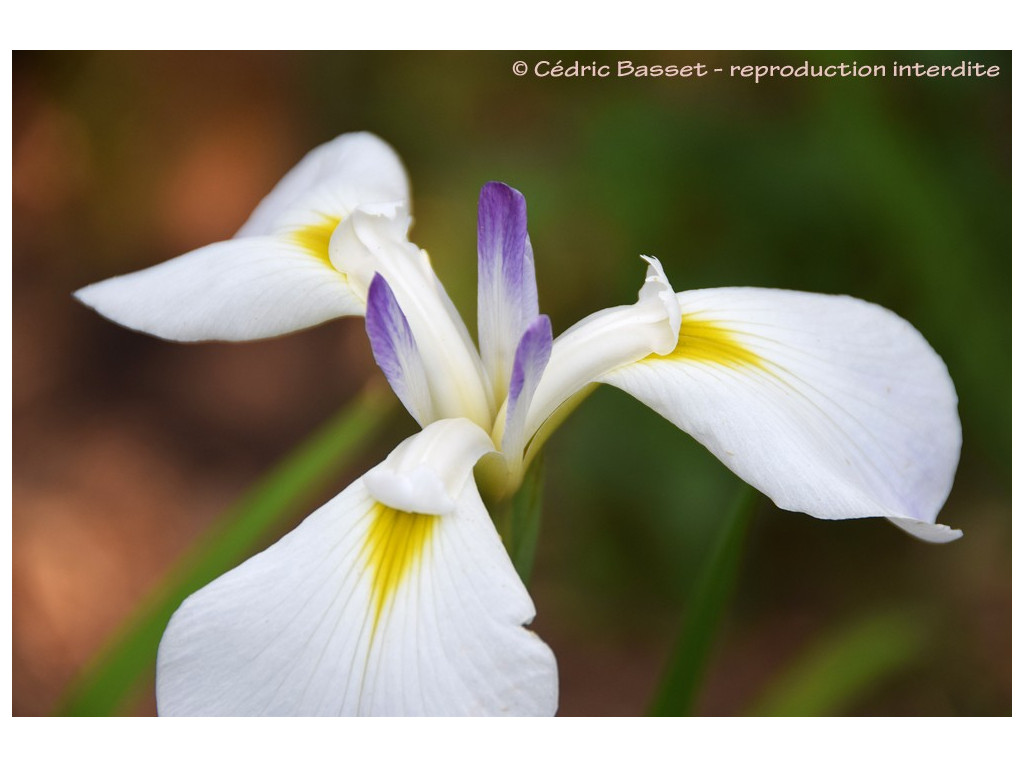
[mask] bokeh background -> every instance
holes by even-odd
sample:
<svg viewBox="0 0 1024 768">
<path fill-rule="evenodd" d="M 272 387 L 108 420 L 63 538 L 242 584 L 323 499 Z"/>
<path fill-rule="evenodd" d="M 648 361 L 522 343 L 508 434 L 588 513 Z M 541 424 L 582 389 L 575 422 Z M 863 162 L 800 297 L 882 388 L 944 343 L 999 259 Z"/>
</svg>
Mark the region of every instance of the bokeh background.
<svg viewBox="0 0 1024 768">
<path fill-rule="evenodd" d="M 592 310 L 633 301 L 644 273 L 639 253 L 658 255 L 677 289 L 744 284 L 853 294 L 895 309 L 920 329 L 946 361 L 959 391 L 965 443 L 956 484 L 939 520 L 966 531 L 963 540 L 940 548 L 917 542 L 882 521 L 824 522 L 758 504 L 734 600 L 722 626 L 698 710 L 701 714 L 743 714 L 824 641 L 877 616 L 911 617 L 918 630 L 913 657 L 841 706 L 845 715 L 997 715 L 1010 713 L 1010 55 L 1001 53 L 459 53 L 15 53 L 13 61 L 13 423 L 13 711 L 21 715 L 49 714 L 68 684 L 199 534 L 244 491 L 377 374 L 359 320 L 342 320 L 292 336 L 248 344 L 175 345 L 117 328 L 72 301 L 72 290 L 230 236 L 276 180 L 313 146 L 347 130 L 373 130 L 400 151 L 413 181 L 416 242 L 425 248 L 471 328 L 475 327 L 475 221 L 477 190 L 491 178 L 513 184 L 527 196 L 542 306 L 559 332 Z M 737 490 L 737 481 L 693 441 L 619 391 L 595 392 L 548 445 L 545 515 L 532 591 L 539 613 L 534 626 L 559 656 L 564 715 L 642 714 L 652 695 L 679 627 L 693 579 Z M 526 61 L 742 64 L 984 62 L 1002 67 L 998 78 L 729 79 L 556 79 L 512 75 L 512 63 Z M 388 452 L 388 439 L 367 446 L 363 463 L 338 475 L 331 494 Z M 151 691 L 133 712 L 155 712 Z M 396 437 L 413 431 L 408 420 L 394 427 Z"/>
</svg>

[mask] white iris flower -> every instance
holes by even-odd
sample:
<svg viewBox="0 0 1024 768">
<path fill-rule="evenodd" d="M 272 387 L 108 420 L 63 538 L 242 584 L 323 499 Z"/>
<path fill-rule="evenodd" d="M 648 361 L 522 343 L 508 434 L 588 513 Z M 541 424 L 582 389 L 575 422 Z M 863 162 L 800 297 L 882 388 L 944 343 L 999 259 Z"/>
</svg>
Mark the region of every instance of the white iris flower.
<svg viewBox="0 0 1024 768">
<path fill-rule="evenodd" d="M 477 479 L 493 499 L 512 494 L 550 431 L 598 382 L 624 389 L 700 441 L 740 477 L 784 508 L 828 519 L 883 517 L 928 542 L 951 541 L 962 534 L 934 521 L 951 488 L 962 442 L 954 388 L 942 360 L 910 324 L 886 309 L 854 298 L 755 288 L 723 288 L 676 293 L 653 257 L 636 303 L 595 312 L 553 340 L 549 318 L 540 314 L 523 196 L 503 184 L 490 183 L 481 192 L 479 215 L 479 353 L 424 253 L 408 241 L 409 192 L 401 162 L 387 145 L 369 134 L 346 134 L 312 151 L 264 199 L 234 239 L 205 247 L 149 269 L 89 286 L 75 294 L 81 301 L 127 327 L 177 341 L 256 339 L 289 332 L 344 315 L 363 315 L 374 356 L 398 397 L 423 429 L 275 544 L 194 594 L 175 613 L 161 642 L 156 691 L 161 715 L 553 714 L 557 706 L 557 669 L 551 650 L 526 627 L 536 613 L 481 500 Z"/>
</svg>

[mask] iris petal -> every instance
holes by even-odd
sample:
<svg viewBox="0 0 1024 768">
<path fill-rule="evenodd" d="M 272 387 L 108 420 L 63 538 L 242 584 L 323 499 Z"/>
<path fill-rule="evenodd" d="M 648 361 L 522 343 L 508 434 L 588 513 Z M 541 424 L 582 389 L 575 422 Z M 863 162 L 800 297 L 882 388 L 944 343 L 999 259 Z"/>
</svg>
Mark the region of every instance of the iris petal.
<svg viewBox="0 0 1024 768">
<path fill-rule="evenodd" d="M 409 325 L 385 279 L 378 273 L 371 283 L 368 293 L 366 316 L 366 330 L 375 359 L 395 393 L 409 412 L 422 427 L 436 418 L 421 356 Z"/>
<path fill-rule="evenodd" d="M 305 243 L 286 237 L 263 236 L 236 239 L 210 245 L 152 267 L 90 285 L 76 292 L 75 297 L 107 318 L 132 329 L 175 341 L 223 340 L 238 341 L 270 337 L 309 327 L 343 315 L 362 315 L 364 304 L 353 292 L 348 281 Z"/>
<path fill-rule="evenodd" d="M 302 329 L 344 315 L 363 315 L 365 297 L 346 275 L 332 268 L 327 247 L 335 227 L 359 208 L 390 206 L 392 210 L 408 210 L 408 183 L 401 164 L 393 150 L 377 137 L 364 133 L 345 134 L 311 151 L 261 202 L 234 239 L 201 248 L 151 268 L 90 285 L 74 294 L 79 300 L 114 321 L 131 328 L 175 341 L 225 340 L 234 341 L 263 338 Z"/>
<path fill-rule="evenodd" d="M 312 150 L 278 182 L 274 188 L 260 203 L 236 235 L 242 237 L 279 233 L 317 223 L 323 217 L 342 218 L 360 206 L 387 202 L 401 204 L 408 208 L 409 196 L 408 180 L 400 160 L 392 148 L 378 137 L 368 133 L 347 133 Z"/>
<path fill-rule="evenodd" d="M 539 315 L 526 329 L 516 351 L 509 388 L 505 429 L 502 439 L 502 448 L 510 461 L 521 462 L 528 437 L 525 433 L 526 420 L 530 403 L 551 356 L 552 346 L 552 333 L 550 319 L 545 315 Z"/>
<path fill-rule="evenodd" d="M 466 327 L 433 270 L 426 253 L 409 242 L 405 234 L 406 224 L 400 212 L 387 211 L 380 213 L 360 209 L 338 226 L 331 238 L 330 249 L 332 263 L 341 272 L 347 275 L 356 294 L 368 295 L 369 285 L 377 273 L 385 279 L 409 325 L 422 359 L 436 418 L 466 417 L 489 429 L 493 418 L 493 401 L 486 385 L 481 361 Z"/>
<path fill-rule="evenodd" d="M 629 392 L 701 442 L 740 477 L 769 496 L 780 507 L 827 519 L 888 517 L 910 532 L 928 540 L 951 540 L 960 534 L 934 521 L 950 490 L 959 458 L 961 435 L 955 390 L 942 360 L 910 324 L 886 309 L 854 298 L 755 288 L 723 288 L 679 293 L 683 313 L 678 346 L 667 355 L 651 355 L 641 361 L 604 374 L 599 379 Z"/>
<path fill-rule="evenodd" d="M 472 481 L 473 451 L 448 445 L 455 465 L 443 474 L 465 478 L 450 512 L 441 516 L 398 510 L 373 497 L 361 478 L 281 540 L 190 597 L 174 615 L 160 647 L 157 678 L 158 708 L 163 715 L 553 715 L 557 704 L 557 671 L 550 648 L 523 626 L 534 618 L 534 606 L 514 569 Z M 414 456 L 430 461 L 438 430 L 429 429 L 411 438 L 396 467 Z M 479 430 L 463 420 L 454 424 L 438 422 L 447 442 L 463 434 L 472 443 Z"/>
<path fill-rule="evenodd" d="M 516 190 L 499 182 L 490 182 L 484 186 L 480 194 L 478 220 L 478 321 L 481 352 L 485 369 L 490 378 L 496 399 L 501 400 L 508 387 L 516 350 L 525 331 L 538 315 L 538 300 L 532 249 L 527 231 L 526 199 Z"/>
</svg>

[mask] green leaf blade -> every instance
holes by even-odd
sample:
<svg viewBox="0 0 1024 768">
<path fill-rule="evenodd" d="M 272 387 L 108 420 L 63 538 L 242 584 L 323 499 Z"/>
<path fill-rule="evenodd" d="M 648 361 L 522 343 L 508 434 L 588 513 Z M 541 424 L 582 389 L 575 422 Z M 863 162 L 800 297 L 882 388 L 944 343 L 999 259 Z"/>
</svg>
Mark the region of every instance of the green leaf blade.
<svg viewBox="0 0 1024 768">
<path fill-rule="evenodd" d="M 693 713 L 722 616 L 733 593 L 740 569 L 746 535 L 758 495 L 751 487 L 743 485 L 724 524 L 719 538 L 704 564 L 694 584 L 681 631 L 656 696 L 649 710 L 650 716 L 687 716 Z"/>
<path fill-rule="evenodd" d="M 853 706 L 890 678 L 908 667 L 922 655 L 926 641 L 925 625 L 911 613 L 882 612 L 865 616 L 814 642 L 766 689 L 748 713 L 757 716 L 831 716 L 847 714 Z"/>
</svg>

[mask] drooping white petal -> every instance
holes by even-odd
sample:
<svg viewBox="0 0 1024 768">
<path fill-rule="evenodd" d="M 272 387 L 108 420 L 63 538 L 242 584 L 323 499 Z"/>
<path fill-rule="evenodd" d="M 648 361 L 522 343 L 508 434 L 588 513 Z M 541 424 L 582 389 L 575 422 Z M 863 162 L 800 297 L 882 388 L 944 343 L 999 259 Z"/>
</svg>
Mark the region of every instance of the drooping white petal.
<svg viewBox="0 0 1024 768">
<path fill-rule="evenodd" d="M 769 496 L 779 507 L 829 519 L 885 516 L 921 539 L 939 541 L 957 539 L 961 532 L 933 523 L 950 490 L 959 456 L 961 437 L 955 390 L 942 360 L 911 325 L 887 309 L 853 298 L 754 288 L 729 288 L 686 292 L 678 295 L 683 314 L 677 348 L 665 356 L 653 355 L 600 376 L 600 380 L 627 391 L 699 440 L 740 477 Z"/>
<path fill-rule="evenodd" d="M 433 270 L 427 254 L 408 241 L 406 234 L 408 219 L 400 212 L 361 208 L 339 224 L 330 240 L 331 261 L 338 271 L 346 275 L 354 292 L 365 299 L 374 276 L 378 273 L 385 279 L 410 327 L 423 363 L 435 413 L 438 418 L 467 417 L 479 425 L 489 427 L 493 416 L 493 399 L 487 386 L 480 358 L 465 326 Z"/>
<path fill-rule="evenodd" d="M 401 209 L 406 223 L 409 203 L 408 183 L 399 159 L 388 145 L 369 133 L 345 134 L 313 150 L 289 172 L 260 204 L 232 241 L 211 245 L 146 270 L 94 284 L 76 292 L 76 297 L 112 320 L 132 328 L 177 341 L 222 340 L 248 340 L 287 333 L 345 315 L 364 313 L 365 291 L 353 293 L 351 281 L 333 270 L 327 248 L 337 224 L 361 207 L 396 216 Z"/>
<path fill-rule="evenodd" d="M 308 232 L 305 237 L 250 237 L 213 244 L 149 268 L 87 286 L 74 294 L 76 298 L 118 324 L 174 341 L 224 340 L 235 341 L 262 338 L 298 330 L 344 315 L 363 314 L 364 304 L 350 289 L 348 281 L 334 269 L 326 259 L 317 255 L 316 237 Z"/>
<path fill-rule="evenodd" d="M 274 188 L 259 204 L 236 236 L 264 235 L 314 224 L 321 217 L 340 220 L 358 206 L 386 202 L 399 202 L 408 206 L 409 196 L 408 181 L 400 159 L 390 146 L 372 134 L 362 132 L 344 134 L 310 151 Z"/>
<path fill-rule="evenodd" d="M 581 320 L 554 340 L 550 357 L 529 407 L 525 430 L 526 436 L 533 435 L 558 408 L 605 373 L 618 367 L 644 358 L 653 353 L 666 353 L 673 348 L 679 331 L 680 313 L 676 297 L 658 260 L 650 257 L 643 257 L 649 264 L 646 278 L 635 304 L 602 310 Z"/>
<path fill-rule="evenodd" d="M 162 715 L 552 715 L 557 705 L 557 673 L 551 649 L 522 625 L 532 620 L 535 610 L 505 551 L 468 474 L 454 509 L 443 516 L 394 510 L 373 497 L 360 479 L 283 539 L 190 597 L 175 614 L 160 645 L 157 675 L 158 708 Z"/>
</svg>

